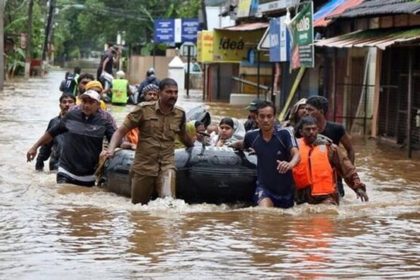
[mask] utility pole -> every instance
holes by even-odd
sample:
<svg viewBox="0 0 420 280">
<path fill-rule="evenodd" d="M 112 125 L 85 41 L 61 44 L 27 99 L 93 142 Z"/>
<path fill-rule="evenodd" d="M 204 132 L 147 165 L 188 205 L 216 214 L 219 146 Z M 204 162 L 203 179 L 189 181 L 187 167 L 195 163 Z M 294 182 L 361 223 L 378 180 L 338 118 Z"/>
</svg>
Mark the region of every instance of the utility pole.
<svg viewBox="0 0 420 280">
<path fill-rule="evenodd" d="M 42 54 L 42 58 L 43 66 L 48 63 L 48 46 L 51 40 L 52 27 L 54 11 L 55 5 L 54 0 L 49 0 L 49 7 L 48 12 L 47 23 L 45 27 L 45 36 L 44 41 Z"/>
<path fill-rule="evenodd" d="M 5 75 L 4 70 L 5 63 L 4 58 L 4 19 L 5 1 L 7 0 L 0 0 L 0 91 L 3 91 L 4 85 L 4 79 Z"/>
<path fill-rule="evenodd" d="M 207 30 L 207 17 L 205 0 L 201 0 L 201 5 L 203 20 L 202 30 Z"/>
<path fill-rule="evenodd" d="M 29 78 L 30 74 L 30 66 L 32 55 L 31 56 L 32 48 L 32 26 L 33 8 L 34 0 L 29 0 L 28 11 L 27 34 L 27 44 L 26 53 L 25 72 L 25 78 Z"/>
</svg>

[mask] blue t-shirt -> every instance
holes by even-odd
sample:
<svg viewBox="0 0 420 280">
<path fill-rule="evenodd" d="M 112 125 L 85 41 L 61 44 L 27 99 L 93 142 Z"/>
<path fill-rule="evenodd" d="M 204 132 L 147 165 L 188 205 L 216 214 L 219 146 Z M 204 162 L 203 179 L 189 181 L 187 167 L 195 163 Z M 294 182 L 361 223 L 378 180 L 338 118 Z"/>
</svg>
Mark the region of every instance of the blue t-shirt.
<svg viewBox="0 0 420 280">
<path fill-rule="evenodd" d="M 295 138 L 288 129 L 276 128 L 273 131 L 273 137 L 267 142 L 263 139 L 262 132 L 258 129 L 247 132 L 244 139 L 244 148 L 251 148 L 255 150 L 258 162 L 257 165 L 257 179 L 260 184 L 275 194 L 283 196 L 294 193 L 292 172 L 291 171 L 281 174 L 277 171 L 277 160 L 284 161 L 290 161 L 291 157 L 290 151 L 293 147 L 297 147 L 297 143 Z"/>
</svg>

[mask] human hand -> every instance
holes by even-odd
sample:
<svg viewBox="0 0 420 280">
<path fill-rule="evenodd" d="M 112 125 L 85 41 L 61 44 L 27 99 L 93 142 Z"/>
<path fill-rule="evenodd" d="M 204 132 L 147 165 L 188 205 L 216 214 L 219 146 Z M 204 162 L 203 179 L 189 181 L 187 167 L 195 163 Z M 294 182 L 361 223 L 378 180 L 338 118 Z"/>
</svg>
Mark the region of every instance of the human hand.
<svg viewBox="0 0 420 280">
<path fill-rule="evenodd" d="M 365 188 L 360 187 L 355 190 L 358 200 L 360 198 L 362 202 L 367 202 L 369 199 L 367 194 L 365 190 L 363 189 Z"/>
<path fill-rule="evenodd" d="M 277 169 L 279 173 L 283 174 L 292 169 L 292 165 L 288 162 L 287 161 L 283 161 L 277 160 L 278 166 L 277 164 Z"/>
<path fill-rule="evenodd" d="M 35 157 L 37 153 L 37 149 L 36 149 L 33 147 L 31 147 L 28 151 L 26 157 L 27 155 L 27 162 L 28 162 L 32 161 Z"/>
<path fill-rule="evenodd" d="M 234 149 L 234 150 L 238 150 L 238 148 L 236 144 L 235 143 L 237 142 L 232 143 L 228 144 L 228 147 Z"/>
<path fill-rule="evenodd" d="M 99 157 L 101 160 L 105 160 L 109 158 L 112 158 L 114 155 L 114 151 L 108 150 L 109 149 L 105 149 L 103 150 L 102 150 Z"/>
<path fill-rule="evenodd" d="M 207 132 L 197 131 L 197 134 L 199 134 L 206 137 L 210 137 L 210 134 L 206 133 Z"/>
<path fill-rule="evenodd" d="M 253 148 L 249 148 L 249 155 L 256 155 L 256 152 Z"/>
</svg>

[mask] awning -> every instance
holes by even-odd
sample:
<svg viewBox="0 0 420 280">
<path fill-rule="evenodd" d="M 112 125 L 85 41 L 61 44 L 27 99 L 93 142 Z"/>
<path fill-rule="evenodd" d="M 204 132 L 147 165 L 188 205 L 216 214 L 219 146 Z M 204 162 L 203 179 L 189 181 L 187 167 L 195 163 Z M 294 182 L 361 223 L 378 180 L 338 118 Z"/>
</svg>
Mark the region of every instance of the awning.
<svg viewBox="0 0 420 280">
<path fill-rule="evenodd" d="M 420 27 L 402 30 L 393 28 L 389 29 L 375 29 L 359 31 L 354 32 L 330 38 L 317 41 L 313 45 L 320 47 L 335 47 L 340 48 L 363 47 L 376 47 L 380 49 L 384 49 L 390 46 L 394 45 L 398 45 L 417 42 L 420 42 Z"/>
<path fill-rule="evenodd" d="M 264 22 L 257 22 L 253 23 L 247 23 L 239 25 L 227 27 L 225 27 L 217 30 L 239 31 L 252 31 L 256 30 L 263 29 L 267 28 L 269 24 Z"/>
<path fill-rule="evenodd" d="M 318 12 L 314 13 L 313 19 L 313 23 L 314 27 L 324 27 L 328 26 L 331 22 L 332 21 L 331 17 L 334 17 L 339 15 L 344 12 L 348 9 L 356 6 L 363 2 L 363 0 L 331 0 L 317 11 Z"/>
</svg>

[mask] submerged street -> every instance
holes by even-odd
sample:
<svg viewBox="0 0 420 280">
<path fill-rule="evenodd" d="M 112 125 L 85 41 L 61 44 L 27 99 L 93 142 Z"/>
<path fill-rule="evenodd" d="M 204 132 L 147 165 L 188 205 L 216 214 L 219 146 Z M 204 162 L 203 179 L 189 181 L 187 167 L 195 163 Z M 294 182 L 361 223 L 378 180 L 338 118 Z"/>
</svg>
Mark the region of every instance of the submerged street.
<svg viewBox="0 0 420 280">
<path fill-rule="evenodd" d="M 406 159 L 403 151 L 377 146 L 373 140 L 356 139 L 355 144 L 357 169 L 367 188 L 370 202 L 361 203 L 347 186 L 346 195 L 339 207 L 329 206 L 300 205 L 290 209 L 231 208 L 225 205 L 188 205 L 183 200 L 158 199 L 144 206 L 131 204 L 130 199 L 113 194 L 96 187 L 90 188 L 55 184 L 55 173 L 35 171 L 34 162 L 26 163 L 26 152 L 45 130 L 50 119 L 58 114 L 59 84 L 64 76 L 64 71 L 56 71 L 43 78 L 34 78 L 7 84 L 0 96 L 0 212 L 0 275 L 2 279 L 133 279 L 140 278 L 163 279 L 252 279 L 307 278 L 311 279 L 340 278 L 420 278 L 420 161 Z M 215 119 L 225 116 L 245 118 L 247 113 L 243 107 L 234 107 L 219 103 L 210 103 L 209 108 Z M 189 109 L 201 103 L 201 96 L 193 95 L 187 99 L 181 92 L 177 106 Z M 132 107 L 109 107 L 119 126 Z"/>
</svg>

